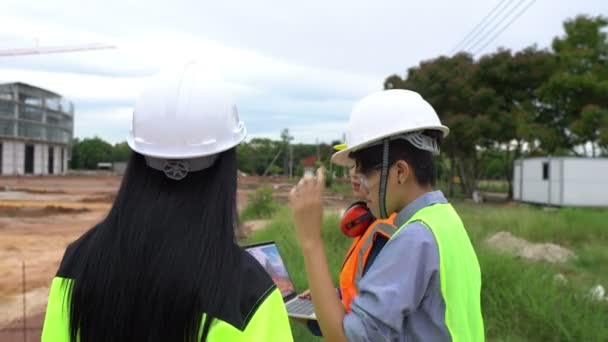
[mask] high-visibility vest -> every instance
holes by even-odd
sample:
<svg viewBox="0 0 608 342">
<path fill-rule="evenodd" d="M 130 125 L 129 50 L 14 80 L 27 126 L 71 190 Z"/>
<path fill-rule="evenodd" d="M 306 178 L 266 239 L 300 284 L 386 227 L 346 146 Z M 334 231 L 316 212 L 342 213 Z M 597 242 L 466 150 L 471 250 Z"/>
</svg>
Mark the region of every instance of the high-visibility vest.
<svg viewBox="0 0 608 342">
<path fill-rule="evenodd" d="M 239 300 L 238 317 L 233 317 L 231 323 L 215 317 L 207 337 L 207 342 L 246 341 L 262 342 L 273 341 L 293 341 L 290 325 L 282 295 L 263 268 L 251 257 L 247 254 L 244 258 L 244 271 L 249 279 L 244 279 L 240 293 L 234 296 L 241 296 Z M 69 325 L 69 300 L 63 300 L 69 292 L 74 280 L 70 277 L 65 277 L 71 273 L 62 271 L 60 267 L 60 272 L 53 280 L 51 285 L 41 340 L 45 342 L 70 342 Z M 204 313 L 201 321 L 205 320 Z"/>
<path fill-rule="evenodd" d="M 462 221 L 454 209 L 450 204 L 434 204 L 420 210 L 411 218 L 394 234 L 393 238 L 401 234 L 407 234 L 407 225 L 413 222 L 421 222 L 433 233 L 438 247 L 440 274 L 440 288 L 446 307 L 445 322 L 453 342 L 462 341 L 471 342 L 484 341 L 484 328 L 480 302 L 481 282 L 481 275 L 479 263 L 477 257 Z M 390 248 L 390 239 L 385 248 Z"/>
<path fill-rule="evenodd" d="M 383 237 L 386 242 L 396 232 L 398 227 L 394 226 L 394 220 L 397 216 L 397 212 L 385 219 L 376 219 L 367 229 L 364 234 L 356 238 L 353 242 L 347 254 L 340 273 L 340 284 L 341 298 L 347 313 L 350 312 L 350 305 L 352 301 L 358 293 L 359 283 L 367 264 L 370 253 L 379 237 Z"/>
</svg>

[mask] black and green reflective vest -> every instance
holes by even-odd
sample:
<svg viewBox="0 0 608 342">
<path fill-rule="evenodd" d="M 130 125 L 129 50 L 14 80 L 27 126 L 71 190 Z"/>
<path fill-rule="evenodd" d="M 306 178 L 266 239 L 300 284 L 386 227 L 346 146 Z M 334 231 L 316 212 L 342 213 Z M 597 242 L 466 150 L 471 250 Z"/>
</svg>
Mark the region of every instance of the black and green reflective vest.
<svg viewBox="0 0 608 342">
<path fill-rule="evenodd" d="M 291 342 L 293 340 L 286 310 L 282 295 L 266 272 L 253 257 L 243 251 L 242 273 L 244 271 L 243 282 L 235 300 L 231 301 L 235 305 L 223 307 L 223 312 L 219 313 L 211 327 L 207 338 L 207 342 L 272 341 Z M 69 341 L 69 302 L 63 298 L 74 280 L 78 278 L 76 268 L 69 258 L 75 258 L 73 251 L 80 240 L 69 247 L 61 266 L 51 285 L 41 340 L 45 342 L 60 342 Z"/>
</svg>

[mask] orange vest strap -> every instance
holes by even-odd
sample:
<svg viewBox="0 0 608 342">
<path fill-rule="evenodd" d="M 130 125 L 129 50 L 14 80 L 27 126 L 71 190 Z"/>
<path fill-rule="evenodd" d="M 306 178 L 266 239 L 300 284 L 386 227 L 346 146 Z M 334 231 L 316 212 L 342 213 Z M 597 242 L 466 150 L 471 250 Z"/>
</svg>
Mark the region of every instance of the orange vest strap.
<svg viewBox="0 0 608 342">
<path fill-rule="evenodd" d="M 350 304 L 357 294 L 360 280 L 363 275 L 363 271 L 366 265 L 377 235 L 380 235 L 389 239 L 399 229 L 393 224 L 398 213 L 394 213 L 386 219 L 382 220 L 377 220 L 369 227 L 365 233 L 354 241 L 349 249 L 340 274 L 340 287 L 342 295 L 342 301 L 345 306 L 347 312 L 350 312 Z"/>
</svg>

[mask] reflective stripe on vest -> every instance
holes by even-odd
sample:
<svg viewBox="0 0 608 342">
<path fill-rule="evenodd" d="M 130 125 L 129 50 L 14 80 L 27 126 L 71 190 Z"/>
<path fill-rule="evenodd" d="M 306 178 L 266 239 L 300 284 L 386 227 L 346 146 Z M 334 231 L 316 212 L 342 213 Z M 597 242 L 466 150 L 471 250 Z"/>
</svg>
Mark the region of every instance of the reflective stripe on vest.
<svg viewBox="0 0 608 342">
<path fill-rule="evenodd" d="M 349 250 L 345 259 L 340 275 L 340 287 L 343 303 L 347 312 L 350 312 L 350 304 L 357 294 L 360 281 L 363 276 L 363 272 L 365 268 L 377 235 L 381 235 L 388 239 L 397 231 L 397 227 L 393 223 L 398 213 L 394 213 L 386 219 L 374 221 L 371 226 L 367 229 L 365 233 L 354 241 Z"/>
<path fill-rule="evenodd" d="M 401 227 L 392 237 L 408 232 L 403 228 L 414 221 L 422 222 L 433 234 L 437 243 L 439 258 L 441 292 L 446 305 L 445 322 L 453 341 L 470 341 L 475 342 L 484 340 L 484 331 L 480 300 L 481 284 L 481 273 L 477 257 L 462 221 L 454 209 L 450 204 L 434 204 L 420 210 Z M 390 240 L 385 247 L 389 248 Z"/>
</svg>

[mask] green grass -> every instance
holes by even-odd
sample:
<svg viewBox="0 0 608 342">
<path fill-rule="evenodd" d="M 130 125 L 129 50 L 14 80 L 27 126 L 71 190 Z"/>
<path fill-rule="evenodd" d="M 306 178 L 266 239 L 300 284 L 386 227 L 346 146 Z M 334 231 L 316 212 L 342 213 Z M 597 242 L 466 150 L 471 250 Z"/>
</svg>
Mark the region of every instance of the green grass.
<svg viewBox="0 0 608 342">
<path fill-rule="evenodd" d="M 480 180 L 478 183 L 478 187 L 480 191 L 484 192 L 507 193 L 508 191 L 508 182 L 504 180 Z"/>
<path fill-rule="evenodd" d="M 467 228 L 478 254 L 482 270 L 482 306 L 487 339 L 491 341 L 608 341 L 608 303 L 594 303 L 587 298 L 590 287 L 598 283 L 608 287 L 608 211 L 587 209 L 559 209 L 549 212 L 537 207 L 522 205 L 507 206 L 487 205 L 479 206 L 465 202 L 456 202 L 455 206 Z M 536 242 L 553 242 L 571 249 L 578 255 L 577 259 L 562 265 L 553 265 L 539 262 L 533 263 L 495 252 L 484 245 L 483 241 L 497 231 L 508 231 L 517 236 Z M 281 208 L 266 228 L 251 237 L 251 241 L 276 240 L 291 272 L 291 275 L 298 290 L 303 290 L 308 287 L 301 252 L 295 238 L 295 233 L 288 208 Z M 343 257 L 351 241 L 342 234 L 338 227 L 339 218 L 334 215 L 325 217 L 323 234 L 327 253 L 334 279 L 336 283 Z M 304 326 L 293 322 L 292 327 L 295 341 L 321 341 L 311 335 Z M 569 284 L 560 286 L 553 283 L 553 276 L 559 272 L 566 274 Z"/>
<path fill-rule="evenodd" d="M 277 212 L 273 219 L 264 230 L 258 232 L 252 236 L 249 242 L 257 242 L 273 240 L 277 242 L 281 254 L 285 260 L 287 266 L 290 271 L 290 275 L 298 291 L 302 291 L 308 288 L 308 283 L 304 269 L 304 263 L 299 245 L 296 240 L 295 231 L 291 218 L 290 212 L 287 208 L 283 208 Z M 339 228 L 339 217 L 336 215 L 327 215 L 324 220 L 323 235 L 326 251 L 329 261 L 329 265 L 335 284 L 338 284 L 339 269 L 340 269 L 345 255 L 352 240 L 344 236 Z M 305 326 L 298 323 L 292 322 L 292 330 L 295 341 L 322 341 L 322 339 L 312 336 Z"/>
<path fill-rule="evenodd" d="M 478 180 L 478 190 L 482 192 L 499 193 L 508 193 L 508 182 L 504 180 Z M 454 197 L 460 198 L 467 197 L 462 191 L 462 184 L 453 184 L 454 192 Z M 447 195 L 449 186 L 447 181 L 443 179 L 438 179 L 436 188 L 443 190 Z"/>
<path fill-rule="evenodd" d="M 330 187 L 325 191 L 329 194 L 338 194 L 348 196 L 352 196 L 353 192 L 351 185 L 349 181 L 341 180 L 334 180 Z"/>
<path fill-rule="evenodd" d="M 470 203 L 461 202 L 455 204 L 459 212 L 472 240 L 477 245 L 498 231 L 507 231 L 517 236 L 533 242 L 551 242 L 573 250 L 579 257 L 575 260 L 559 266 L 558 271 L 567 274 L 572 274 L 575 280 L 580 280 L 580 285 L 589 287 L 599 282 L 608 288 L 608 210 L 597 209 L 564 208 L 547 211 L 539 207 L 524 205 L 505 206 L 493 205 L 478 206 Z"/>
<path fill-rule="evenodd" d="M 587 288 L 571 281 L 565 287 L 553 283 L 553 277 L 558 271 L 557 267 L 541 263 L 533 263 L 498 254 L 483 247 L 477 248 L 482 271 L 482 304 L 487 340 L 507 341 L 608 341 L 608 306 L 604 303 L 593 303 L 586 295 Z"/>
</svg>

